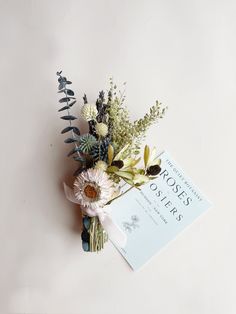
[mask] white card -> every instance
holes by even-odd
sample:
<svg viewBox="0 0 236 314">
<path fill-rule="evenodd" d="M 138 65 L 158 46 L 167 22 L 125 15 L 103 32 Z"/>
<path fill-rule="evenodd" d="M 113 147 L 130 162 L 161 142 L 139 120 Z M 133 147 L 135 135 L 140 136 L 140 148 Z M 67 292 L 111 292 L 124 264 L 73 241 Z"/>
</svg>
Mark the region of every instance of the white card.
<svg viewBox="0 0 236 314">
<path fill-rule="evenodd" d="M 167 152 L 163 152 L 160 156 L 161 162 L 161 171 L 157 178 L 142 186 L 141 191 L 134 189 L 115 201 L 111 205 L 111 215 L 113 220 L 124 230 L 127 235 L 127 244 L 125 248 L 116 247 L 134 270 L 138 269 L 144 264 L 163 247 L 210 207 L 210 203 L 202 194 L 183 171 L 176 163 Z"/>
</svg>

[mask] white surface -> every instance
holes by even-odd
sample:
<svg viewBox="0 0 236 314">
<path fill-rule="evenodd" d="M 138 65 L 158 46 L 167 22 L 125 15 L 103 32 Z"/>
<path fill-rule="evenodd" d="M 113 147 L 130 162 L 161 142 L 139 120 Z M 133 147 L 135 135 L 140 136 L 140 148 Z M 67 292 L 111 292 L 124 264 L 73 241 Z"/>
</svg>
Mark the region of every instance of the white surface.
<svg viewBox="0 0 236 314">
<path fill-rule="evenodd" d="M 0 313 L 95 314 L 125 313 L 200 314 L 232 314 L 236 313 L 235 296 L 235 239 L 235 163 L 236 65 L 235 54 L 236 6 L 235 1 L 103 1 L 6 1 L 0 0 L 1 74 L 1 122 L 0 126 L 1 146 L 1 206 L 0 229 L 1 236 L 0 283 Z M 79 231 L 79 216 L 74 205 L 65 200 L 60 184 L 65 178 L 69 179 L 75 165 L 65 157 L 67 149 L 59 132 L 65 124 L 57 115 L 56 73 L 59 68 L 74 82 L 73 87 L 80 100 L 85 91 L 90 101 L 94 101 L 98 91 L 106 86 L 109 76 L 113 75 L 118 83 L 127 81 L 127 103 L 134 118 L 141 116 L 157 98 L 170 107 L 165 119 L 149 133 L 147 142 L 167 149 L 214 204 L 213 208 L 173 242 L 139 272 L 134 273 L 110 243 L 102 254 L 86 254 L 82 252 Z"/>
</svg>

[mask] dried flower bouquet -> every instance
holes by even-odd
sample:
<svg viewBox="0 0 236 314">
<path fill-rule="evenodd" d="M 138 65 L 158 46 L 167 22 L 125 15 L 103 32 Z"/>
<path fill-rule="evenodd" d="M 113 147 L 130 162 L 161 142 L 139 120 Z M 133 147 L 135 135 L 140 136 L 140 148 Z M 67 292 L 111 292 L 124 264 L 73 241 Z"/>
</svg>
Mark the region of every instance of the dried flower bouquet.
<svg viewBox="0 0 236 314">
<path fill-rule="evenodd" d="M 84 251 L 94 252 L 103 249 L 105 243 L 109 238 L 121 247 L 125 246 L 126 240 L 126 234 L 112 220 L 109 214 L 108 205 L 134 188 L 138 188 L 153 179 L 159 174 L 161 160 L 157 157 L 156 148 L 150 150 L 149 146 L 145 146 L 143 157 L 143 164 L 139 166 L 142 158 L 138 156 L 140 154 L 141 144 L 149 127 L 163 117 L 166 109 L 158 101 L 142 119 L 131 122 L 128 111 L 124 105 L 125 93 L 118 91 L 111 78 L 110 85 L 107 95 L 101 90 L 96 103 L 88 103 L 86 94 L 84 95 L 81 113 L 82 118 L 88 122 L 89 131 L 85 134 L 80 134 L 80 129 L 72 124 L 76 117 L 71 114 L 71 108 L 76 102 L 73 91 L 70 87 L 71 81 L 67 80 L 60 70 L 57 74 L 59 84 L 58 91 L 64 95 L 58 102 L 64 106 L 57 111 L 67 113 L 60 118 L 68 121 L 69 125 L 63 129 L 60 133 L 70 135 L 63 141 L 68 144 L 73 144 L 73 148 L 68 154 L 79 164 L 74 174 L 75 178 L 73 188 L 68 187 L 64 182 L 64 188 L 66 196 L 70 201 L 80 205 L 83 218 L 82 244 Z"/>
</svg>

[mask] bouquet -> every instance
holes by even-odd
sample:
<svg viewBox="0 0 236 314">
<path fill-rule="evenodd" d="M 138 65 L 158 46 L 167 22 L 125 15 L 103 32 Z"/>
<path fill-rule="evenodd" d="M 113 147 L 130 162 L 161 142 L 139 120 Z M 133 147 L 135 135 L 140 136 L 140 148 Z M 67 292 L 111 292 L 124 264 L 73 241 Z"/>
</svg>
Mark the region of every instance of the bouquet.
<svg viewBox="0 0 236 314">
<path fill-rule="evenodd" d="M 77 163 L 77 167 L 74 173 L 75 180 L 72 188 L 64 184 L 64 189 L 67 199 L 74 203 L 79 204 L 82 212 L 83 228 L 81 236 L 83 250 L 89 252 L 96 252 L 102 250 L 105 242 L 109 239 L 118 246 L 124 247 L 126 243 L 126 233 L 119 228 L 109 215 L 110 204 L 134 188 L 139 189 L 144 184 L 155 178 L 161 171 L 161 161 L 157 156 L 156 148 L 150 149 L 147 144 L 144 149 L 143 157 L 140 157 L 141 144 L 145 137 L 148 128 L 164 116 L 166 108 L 157 101 L 143 118 L 132 122 L 129 116 L 129 112 L 125 106 L 125 91 L 119 91 L 111 78 L 107 92 L 101 91 L 95 104 L 89 102 L 85 93 L 83 97 L 83 104 L 81 110 L 81 116 L 88 124 L 88 133 L 81 134 L 79 127 L 74 125 L 74 121 L 78 118 L 71 113 L 72 108 L 76 102 L 74 91 L 69 86 L 73 83 L 62 75 L 62 71 L 57 72 L 59 86 L 57 92 L 64 95 L 58 102 L 64 106 L 57 111 L 65 113 L 61 118 L 69 123 L 60 133 L 68 135 L 64 142 L 74 146 L 68 153 Z"/>
</svg>

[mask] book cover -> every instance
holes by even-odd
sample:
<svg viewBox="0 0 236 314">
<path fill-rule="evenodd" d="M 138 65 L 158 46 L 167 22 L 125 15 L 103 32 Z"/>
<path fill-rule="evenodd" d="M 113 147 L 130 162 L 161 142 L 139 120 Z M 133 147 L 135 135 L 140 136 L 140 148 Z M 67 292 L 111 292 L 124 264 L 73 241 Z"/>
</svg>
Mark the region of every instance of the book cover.
<svg viewBox="0 0 236 314">
<path fill-rule="evenodd" d="M 155 254 L 189 225 L 200 215 L 210 207 L 210 203 L 193 183 L 190 179 L 167 152 L 163 152 L 160 156 L 161 162 L 161 171 L 157 178 L 144 185 L 140 190 L 134 189 L 122 197 L 116 200 L 111 206 L 111 216 L 120 227 L 124 230 L 127 235 L 127 243 L 125 248 L 116 247 L 135 271 L 146 263 Z"/>
</svg>

